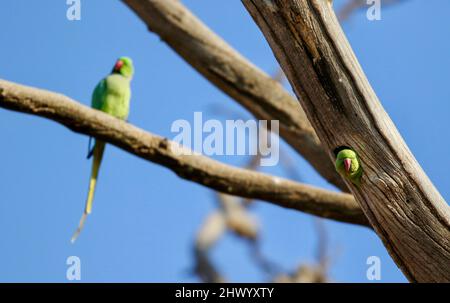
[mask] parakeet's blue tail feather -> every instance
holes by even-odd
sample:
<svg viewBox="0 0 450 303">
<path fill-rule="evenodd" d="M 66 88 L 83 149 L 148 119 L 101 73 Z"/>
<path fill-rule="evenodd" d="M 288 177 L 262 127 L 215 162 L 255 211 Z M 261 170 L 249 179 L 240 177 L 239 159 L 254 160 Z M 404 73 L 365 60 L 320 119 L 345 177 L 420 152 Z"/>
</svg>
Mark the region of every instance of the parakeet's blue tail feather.
<svg viewBox="0 0 450 303">
<path fill-rule="evenodd" d="M 90 137 L 89 136 L 88 149 L 87 159 L 90 159 L 92 156 L 94 152 L 94 146 L 92 146 L 92 139 L 94 138 Z"/>
</svg>

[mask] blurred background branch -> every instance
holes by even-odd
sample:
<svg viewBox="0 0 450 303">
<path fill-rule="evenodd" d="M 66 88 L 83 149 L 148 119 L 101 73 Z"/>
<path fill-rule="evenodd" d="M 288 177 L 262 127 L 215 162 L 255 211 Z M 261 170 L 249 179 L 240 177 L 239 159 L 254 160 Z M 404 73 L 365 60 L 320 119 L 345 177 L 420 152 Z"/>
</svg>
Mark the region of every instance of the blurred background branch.
<svg viewBox="0 0 450 303">
<path fill-rule="evenodd" d="M 245 108 L 259 120 L 278 120 L 280 124 L 280 136 L 300 154 L 329 182 L 344 191 L 348 192 L 348 188 L 335 170 L 329 159 L 329 155 L 323 148 L 298 101 L 277 82 L 258 68 L 229 45 L 210 29 L 180 2 L 175 0 L 122 0 L 143 20 L 151 32 L 155 33 L 194 68 L 213 84 Z"/>
</svg>

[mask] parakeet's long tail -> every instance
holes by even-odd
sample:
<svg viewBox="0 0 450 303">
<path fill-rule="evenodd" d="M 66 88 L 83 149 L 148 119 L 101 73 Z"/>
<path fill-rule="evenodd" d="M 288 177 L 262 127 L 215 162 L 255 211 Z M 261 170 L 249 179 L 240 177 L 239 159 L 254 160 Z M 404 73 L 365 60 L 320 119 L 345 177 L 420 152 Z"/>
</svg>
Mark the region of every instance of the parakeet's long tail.
<svg viewBox="0 0 450 303">
<path fill-rule="evenodd" d="M 97 140 L 96 141 L 93 151 L 93 160 L 91 173 L 88 194 L 87 198 L 84 212 L 80 220 L 79 225 L 77 229 L 71 239 L 72 244 L 76 240 L 83 228 L 87 216 L 91 213 L 94 195 L 98 176 L 99 170 L 103 155 L 105 147 L 105 142 Z"/>
</svg>

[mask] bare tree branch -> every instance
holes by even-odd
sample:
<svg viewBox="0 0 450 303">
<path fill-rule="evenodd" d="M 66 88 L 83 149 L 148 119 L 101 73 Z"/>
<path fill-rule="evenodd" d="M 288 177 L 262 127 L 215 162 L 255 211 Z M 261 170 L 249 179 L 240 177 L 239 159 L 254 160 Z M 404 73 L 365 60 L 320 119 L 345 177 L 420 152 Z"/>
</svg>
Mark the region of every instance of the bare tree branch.
<svg viewBox="0 0 450 303">
<path fill-rule="evenodd" d="M 246 7 L 263 32 L 322 142 L 330 152 L 341 146 L 350 146 L 359 154 L 364 171 L 361 187 L 347 182 L 364 212 L 396 263 L 410 281 L 429 282 L 450 282 L 450 208 L 428 178 L 408 148 L 392 121 L 384 110 L 362 70 L 347 40 L 329 3 L 322 0 L 243 0 Z"/>
<path fill-rule="evenodd" d="M 199 72 L 220 89 L 238 102 L 260 120 L 280 120 L 280 136 L 307 160 L 324 178 L 344 191 L 349 191 L 342 179 L 336 172 L 309 122 L 297 101 L 276 81 L 253 65 L 206 26 L 178 1 L 174 0 L 123 0 L 146 24 L 150 30 L 156 33 L 171 47 Z"/>
<path fill-rule="evenodd" d="M 198 154 L 188 155 L 180 154 L 178 144 L 161 137 L 149 133 L 104 113 L 80 104 L 63 95 L 0 80 L 0 107 L 16 111 L 44 117 L 59 122 L 75 132 L 86 134 L 103 140 L 146 160 L 162 165 L 172 170 L 180 177 L 200 184 L 223 193 L 262 200 L 288 208 L 294 209 L 326 218 L 362 225 L 370 226 L 364 215 L 352 196 L 348 194 L 337 193 L 305 185 L 281 178 L 247 170 L 232 167 Z"/>
</svg>

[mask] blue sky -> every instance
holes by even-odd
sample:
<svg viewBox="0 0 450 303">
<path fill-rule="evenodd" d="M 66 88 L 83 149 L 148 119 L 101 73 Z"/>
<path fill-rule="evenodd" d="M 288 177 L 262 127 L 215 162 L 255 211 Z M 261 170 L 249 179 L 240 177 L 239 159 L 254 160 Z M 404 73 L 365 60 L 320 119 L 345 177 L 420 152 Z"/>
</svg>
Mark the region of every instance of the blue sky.
<svg viewBox="0 0 450 303">
<path fill-rule="evenodd" d="M 74 133 L 51 121 L 0 109 L 0 233 L 0 282 L 66 282 L 66 258 L 73 255 L 81 258 L 83 282 L 157 282 L 198 281 L 188 273 L 193 263 L 191 251 L 193 240 L 201 222 L 215 207 L 213 192 L 198 185 L 181 180 L 165 168 L 149 163 L 109 145 L 104 158 L 93 211 L 79 240 L 73 246 L 69 240 L 83 209 L 91 163 L 86 160 L 87 137 Z M 142 22 L 119 1 L 82 1 L 82 21 L 67 21 L 65 1 L 15 1 L 1 2 L 0 37 L 2 41 L 0 78 L 63 93 L 85 104 L 90 104 L 90 95 L 97 82 L 108 73 L 117 56 L 127 55 L 133 58 L 136 66 L 130 122 L 153 133 L 173 138 L 170 127 L 175 119 L 193 120 L 194 111 L 202 111 L 205 119 L 235 119 L 231 113 L 218 114 L 211 109 L 222 106 L 248 118 L 252 117 L 204 79 L 156 36 L 148 32 Z M 395 7 L 383 9 L 381 21 L 369 22 L 363 12 L 354 14 L 344 27 L 352 46 L 378 96 L 418 160 L 446 200 L 450 199 L 448 171 L 450 164 L 450 143 L 446 135 L 450 130 L 450 92 L 449 88 L 450 50 L 449 2 L 435 0 L 425 1 L 411 0 Z M 264 254 L 287 270 L 303 262 L 314 262 L 316 236 L 312 217 L 258 201 L 251 210 L 262 224 L 262 242 Z M 382 259 L 382 282 L 405 281 L 404 277 L 391 260 L 377 236 L 368 229 L 325 220 L 330 239 L 330 252 L 333 256 L 330 276 L 335 281 L 366 282 L 367 257 L 375 255 Z M 209 26 L 254 63 L 270 74 L 276 69 L 276 62 L 265 40 L 239 1 L 207 1 L 185 0 L 185 4 Z M 229 280 L 239 282 L 265 281 L 266 277 L 253 263 L 247 246 L 234 236 L 227 236 L 212 253 L 213 260 Z M 304 182 L 332 189 L 298 156 L 283 144 L 298 166 Z M 220 156 L 215 159 L 234 165 L 242 165 L 247 158 L 235 156 Z M 284 174 L 279 166 L 265 170 L 278 175 Z"/>
</svg>

